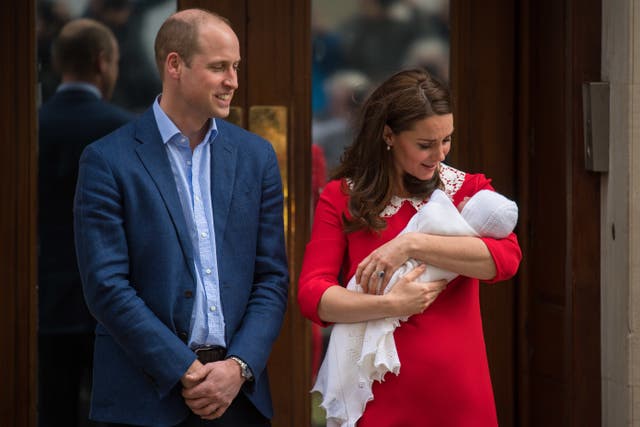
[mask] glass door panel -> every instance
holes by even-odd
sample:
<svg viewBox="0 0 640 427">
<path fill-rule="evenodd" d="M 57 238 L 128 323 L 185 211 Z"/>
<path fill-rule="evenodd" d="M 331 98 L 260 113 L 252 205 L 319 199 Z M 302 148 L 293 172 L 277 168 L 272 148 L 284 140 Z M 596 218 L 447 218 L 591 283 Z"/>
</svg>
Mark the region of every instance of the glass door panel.
<svg viewBox="0 0 640 427">
<path fill-rule="evenodd" d="M 360 104 L 374 87 L 391 74 L 402 69 L 421 67 L 445 81 L 449 80 L 449 54 L 450 48 L 449 25 L 449 0 L 312 0 L 312 195 L 314 207 L 327 180 L 331 179 L 332 172 L 339 163 L 345 148 L 350 145 L 353 137 L 352 122 Z M 312 328 L 312 348 L 311 355 L 312 379 L 314 383 L 331 333 L 331 328 L 322 328 L 314 324 Z M 319 392 L 312 395 L 312 426 L 317 427 L 326 425 L 324 410 L 320 407 L 321 399 Z"/>
</svg>

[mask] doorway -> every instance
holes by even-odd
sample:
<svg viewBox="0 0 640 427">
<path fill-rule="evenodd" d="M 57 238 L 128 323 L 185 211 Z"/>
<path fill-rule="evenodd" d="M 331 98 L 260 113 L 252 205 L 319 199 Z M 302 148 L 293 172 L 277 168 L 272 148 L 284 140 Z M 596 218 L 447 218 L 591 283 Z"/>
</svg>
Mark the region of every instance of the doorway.
<svg viewBox="0 0 640 427">
<path fill-rule="evenodd" d="M 585 76 L 598 81 L 599 67 L 599 37 L 600 7 L 598 2 L 544 2 L 492 0 L 478 4 L 451 0 L 451 84 L 455 98 L 457 127 L 455 138 L 465 142 L 465 151 L 452 151 L 452 158 L 463 170 L 480 170 L 493 177 L 496 188 L 516 198 L 525 214 L 546 199 L 544 183 L 530 168 L 531 141 L 540 141 L 540 130 L 545 128 L 549 147 L 564 157 L 554 196 L 566 208 L 560 216 L 571 219 L 571 234 L 563 224 L 557 232 L 532 237 L 530 223 L 544 227 L 546 215 L 541 210 L 536 218 L 525 216 L 518 230 L 526 257 L 517 284 L 503 284 L 482 292 L 486 339 L 501 425 L 540 425 L 539 414 L 553 415 L 550 390 L 556 390 L 562 397 L 560 417 L 552 418 L 549 425 L 578 425 L 599 420 L 599 342 L 593 343 L 580 331 L 598 325 L 599 295 L 593 273 L 593 249 L 599 246 L 597 218 L 578 214 L 597 211 L 597 180 L 579 168 L 581 132 L 578 88 Z M 245 57 L 251 56 L 242 72 L 238 99 L 241 119 L 248 124 L 251 106 L 283 106 L 287 108 L 287 170 L 289 182 L 288 240 L 292 281 L 289 314 L 270 365 L 277 415 L 273 425 L 309 426 L 311 376 L 311 333 L 308 323 L 299 316 L 295 301 L 295 281 L 311 223 L 311 67 L 311 2 L 290 0 L 240 1 L 179 1 L 179 7 L 209 7 L 230 18 L 239 33 Z M 36 365 L 36 199 L 37 156 L 36 121 L 36 1 L 12 2 L 1 16 L 0 39 L 11 62 L 0 82 L 0 121 L 3 137 L 0 146 L 0 185 L 1 274 L 6 284 L 0 288 L 0 337 L 10 351 L 0 351 L 0 424 L 10 426 L 35 426 Z M 530 315 L 531 303 L 554 303 L 533 292 L 531 287 L 546 284 L 566 298 L 566 309 L 560 316 Z M 528 248 L 535 243 L 541 257 L 547 248 L 558 249 L 558 264 L 566 267 L 554 285 L 545 282 L 546 265 Z M 540 90 L 554 88 L 563 92 L 556 102 L 532 102 Z M 562 45 L 564 54 L 554 57 L 554 73 L 549 73 L 548 58 L 538 53 L 556 49 Z M 548 346 L 563 349 L 554 360 L 545 357 Z M 568 331 L 551 344 L 546 332 Z M 560 381 L 549 384 L 547 366 Z M 533 81 L 532 70 L 546 78 Z M 534 198 L 530 187 L 535 181 L 538 189 Z M 540 128 L 560 117 L 554 126 Z M 542 369 L 531 370 L 536 362 Z"/>
</svg>

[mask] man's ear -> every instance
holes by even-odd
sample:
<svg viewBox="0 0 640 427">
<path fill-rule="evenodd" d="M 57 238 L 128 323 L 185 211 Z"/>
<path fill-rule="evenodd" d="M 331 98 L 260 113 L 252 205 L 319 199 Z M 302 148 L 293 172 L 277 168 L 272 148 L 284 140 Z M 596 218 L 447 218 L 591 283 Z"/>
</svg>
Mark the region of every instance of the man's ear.
<svg viewBox="0 0 640 427">
<path fill-rule="evenodd" d="M 107 73 L 109 69 L 110 64 L 109 59 L 105 51 L 103 50 L 98 53 L 98 55 L 96 61 L 97 61 L 96 66 L 97 70 L 96 71 L 101 75 L 103 75 Z"/>
<path fill-rule="evenodd" d="M 172 52 L 167 55 L 164 66 L 165 66 L 165 73 L 169 76 L 175 79 L 179 78 L 184 64 L 179 54 L 175 52 Z"/>
</svg>

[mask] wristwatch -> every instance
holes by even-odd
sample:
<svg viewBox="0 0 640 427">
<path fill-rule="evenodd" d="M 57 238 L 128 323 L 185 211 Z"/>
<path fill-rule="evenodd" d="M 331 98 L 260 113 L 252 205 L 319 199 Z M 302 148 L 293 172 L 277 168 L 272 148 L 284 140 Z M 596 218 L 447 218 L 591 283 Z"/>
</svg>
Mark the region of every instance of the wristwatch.
<svg viewBox="0 0 640 427">
<path fill-rule="evenodd" d="M 228 359 L 231 359 L 238 363 L 241 369 L 241 374 L 244 379 L 248 381 L 252 381 L 253 379 L 253 375 L 250 368 L 249 367 L 243 360 L 238 357 L 234 356 L 229 356 Z"/>
</svg>

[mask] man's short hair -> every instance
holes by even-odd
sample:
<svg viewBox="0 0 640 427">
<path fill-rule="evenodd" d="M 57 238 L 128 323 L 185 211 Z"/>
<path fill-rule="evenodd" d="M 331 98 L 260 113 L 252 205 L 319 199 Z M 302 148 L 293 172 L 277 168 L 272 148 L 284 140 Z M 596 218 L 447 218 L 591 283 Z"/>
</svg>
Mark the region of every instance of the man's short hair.
<svg viewBox="0 0 640 427">
<path fill-rule="evenodd" d="M 159 30 L 155 40 L 155 54 L 156 64 L 161 77 L 163 76 L 164 68 L 164 63 L 169 53 L 176 52 L 189 67 L 193 56 L 198 52 L 200 48 L 198 39 L 199 29 L 201 25 L 211 19 L 219 20 L 232 27 L 228 19 L 216 13 L 202 9 L 193 9 L 196 13 L 185 16 L 178 13 L 171 16 L 163 23 Z"/>
<path fill-rule="evenodd" d="M 116 40 L 111 30 L 100 22 L 91 19 L 81 18 L 70 21 L 64 26 L 54 42 L 52 50 L 52 58 L 54 66 L 60 73 L 71 73 L 78 77 L 87 77 L 93 75 L 99 55 L 103 52 L 109 60 L 113 57 Z"/>
</svg>

